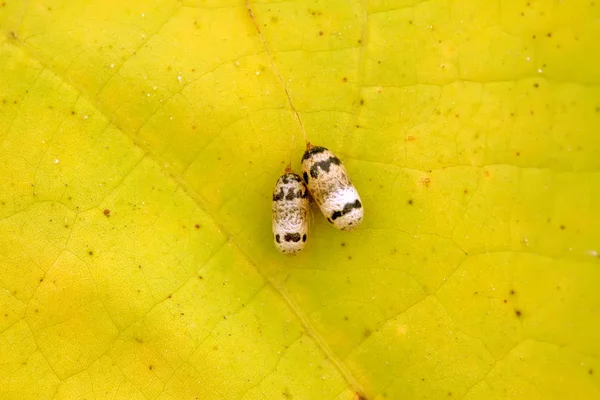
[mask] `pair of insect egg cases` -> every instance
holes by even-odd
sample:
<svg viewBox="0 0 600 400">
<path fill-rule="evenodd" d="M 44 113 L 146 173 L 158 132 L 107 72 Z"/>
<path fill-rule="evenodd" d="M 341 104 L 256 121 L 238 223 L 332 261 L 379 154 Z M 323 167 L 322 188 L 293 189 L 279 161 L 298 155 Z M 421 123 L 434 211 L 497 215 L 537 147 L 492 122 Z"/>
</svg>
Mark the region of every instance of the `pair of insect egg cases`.
<svg viewBox="0 0 600 400">
<path fill-rule="evenodd" d="M 329 150 L 323 147 L 313 146 L 309 144 L 303 156 L 301 165 L 302 177 L 288 170 L 278 180 L 274 188 L 272 208 L 273 216 L 272 224 L 275 247 L 284 254 L 294 255 L 302 250 L 307 239 L 309 202 L 307 197 L 309 192 L 329 222 L 335 227 L 342 230 L 351 230 L 357 227 L 362 221 L 364 212 L 358 193 L 349 178 L 345 168 L 340 160 Z"/>
</svg>

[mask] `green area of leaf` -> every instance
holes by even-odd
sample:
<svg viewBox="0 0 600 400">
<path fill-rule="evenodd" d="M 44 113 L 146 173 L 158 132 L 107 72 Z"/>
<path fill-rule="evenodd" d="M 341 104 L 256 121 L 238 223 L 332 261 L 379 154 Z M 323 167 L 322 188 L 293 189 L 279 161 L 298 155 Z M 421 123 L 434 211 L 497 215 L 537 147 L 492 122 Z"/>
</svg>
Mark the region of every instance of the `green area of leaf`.
<svg viewBox="0 0 600 400">
<path fill-rule="evenodd" d="M 600 135 L 600 5 L 593 1 L 347 0 L 273 2 L 230 0 L 70 1 L 4 0 L 0 8 L 0 399 L 444 399 L 595 399 L 600 397 Z M 337 231 L 313 208 L 309 241 L 303 254 L 289 259 L 275 252 L 270 232 L 271 187 L 289 162 L 297 170 L 305 142 L 292 103 L 312 143 L 329 147 L 344 161 L 365 205 L 365 221 L 355 233 Z"/>
</svg>

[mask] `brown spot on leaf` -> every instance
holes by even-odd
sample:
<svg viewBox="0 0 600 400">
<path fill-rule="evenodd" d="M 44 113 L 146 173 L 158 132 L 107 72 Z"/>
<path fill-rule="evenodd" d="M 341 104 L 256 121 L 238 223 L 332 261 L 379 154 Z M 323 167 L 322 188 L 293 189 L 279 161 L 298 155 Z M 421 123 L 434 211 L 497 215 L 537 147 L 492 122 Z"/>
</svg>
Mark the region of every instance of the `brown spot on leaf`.
<svg viewBox="0 0 600 400">
<path fill-rule="evenodd" d="M 520 318 L 522 314 L 523 313 L 519 310 L 515 310 L 515 312 L 516 316 Z"/>
<path fill-rule="evenodd" d="M 104 209 L 103 214 L 108 217 L 110 216 L 110 210 L 108 209 Z"/>
</svg>

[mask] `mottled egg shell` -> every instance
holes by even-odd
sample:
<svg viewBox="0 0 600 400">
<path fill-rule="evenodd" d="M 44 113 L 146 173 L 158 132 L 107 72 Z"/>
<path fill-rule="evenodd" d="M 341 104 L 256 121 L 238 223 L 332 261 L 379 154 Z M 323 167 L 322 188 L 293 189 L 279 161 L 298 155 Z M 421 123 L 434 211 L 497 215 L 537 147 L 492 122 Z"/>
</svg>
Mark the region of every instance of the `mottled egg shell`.
<svg viewBox="0 0 600 400">
<path fill-rule="evenodd" d="M 307 188 L 299 175 L 292 172 L 287 172 L 277 180 L 273 193 L 272 210 L 272 226 L 274 243 L 277 249 L 284 254 L 295 255 L 303 249 L 307 240 L 308 228 L 308 215 L 309 205 Z"/>
<path fill-rule="evenodd" d="M 324 147 L 308 145 L 302 159 L 302 175 L 308 189 L 321 211 L 333 226 L 342 230 L 353 230 L 362 222 L 364 211 L 358 192 L 352 183 L 342 162 L 331 151 Z"/>
</svg>

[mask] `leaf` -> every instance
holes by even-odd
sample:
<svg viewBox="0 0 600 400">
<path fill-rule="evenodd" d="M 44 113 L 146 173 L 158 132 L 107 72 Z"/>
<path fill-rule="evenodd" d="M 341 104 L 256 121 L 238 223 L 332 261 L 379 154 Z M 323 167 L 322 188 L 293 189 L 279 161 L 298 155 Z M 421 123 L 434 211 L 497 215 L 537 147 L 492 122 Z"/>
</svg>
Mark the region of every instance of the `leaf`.
<svg viewBox="0 0 600 400">
<path fill-rule="evenodd" d="M 455 1 L 280 2 L 204 1 L 127 1 L 49 2 L 8 0 L 0 4 L 0 288 L 0 396 L 4 399 L 144 398 L 167 399 L 383 399 L 450 398 L 592 399 L 600 397 L 600 297 L 600 226 L 600 88 L 599 5 L 593 2 Z M 345 162 L 367 210 L 361 228 L 351 233 L 337 231 L 313 208 L 310 238 L 302 255 L 289 259 L 276 253 L 270 233 L 270 198 L 272 186 L 289 161 L 297 170 L 305 142 L 291 104 L 298 112 L 311 142 L 331 148 Z"/>
</svg>

